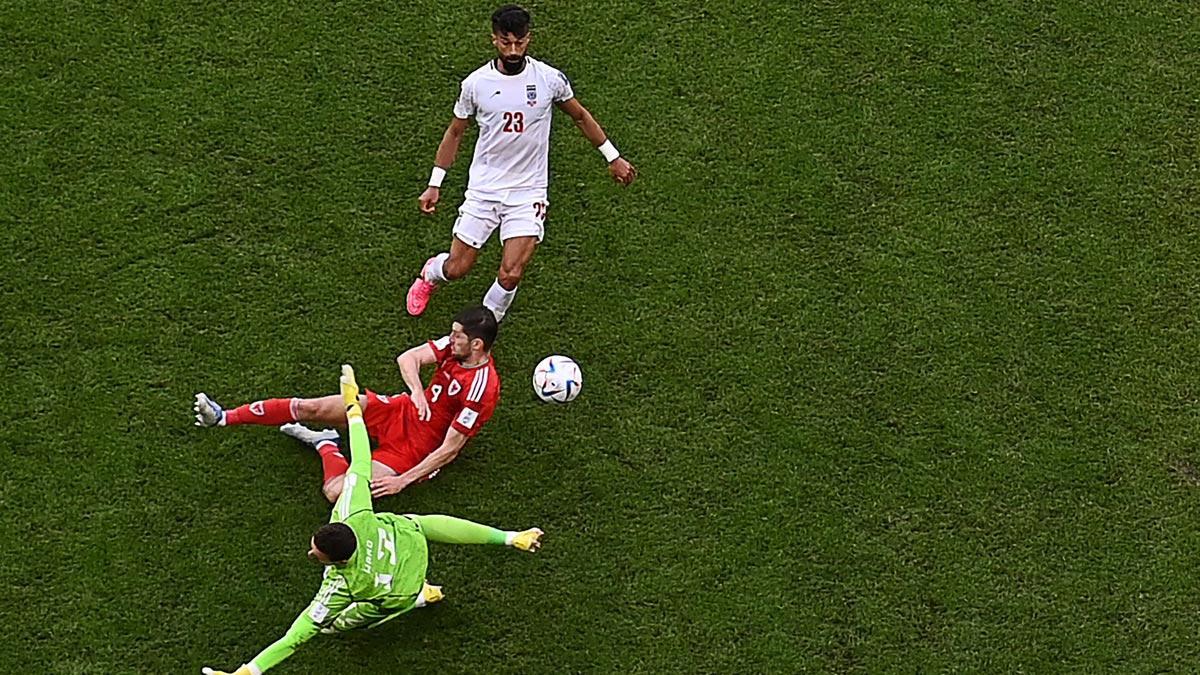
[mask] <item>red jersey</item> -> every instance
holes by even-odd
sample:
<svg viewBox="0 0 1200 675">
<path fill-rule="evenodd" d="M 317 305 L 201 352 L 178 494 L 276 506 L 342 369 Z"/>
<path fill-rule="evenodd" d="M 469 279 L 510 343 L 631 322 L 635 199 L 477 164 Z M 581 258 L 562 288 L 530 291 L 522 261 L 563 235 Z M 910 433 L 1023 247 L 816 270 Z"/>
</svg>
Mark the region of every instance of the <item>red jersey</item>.
<svg viewBox="0 0 1200 675">
<path fill-rule="evenodd" d="M 428 342 L 437 359 L 437 369 L 424 393 L 432 414 L 428 421 L 420 421 L 409 395 L 389 396 L 367 390 L 368 404 L 363 414 L 370 437 L 378 442 L 373 458 L 401 473 L 414 466 L 439 447 L 451 427 L 469 437 L 474 436 L 492 415 L 499 400 L 500 381 L 491 357 L 486 363 L 470 368 L 464 367 L 452 356 L 449 337 Z"/>
<path fill-rule="evenodd" d="M 489 357 L 486 363 L 473 367 L 465 367 L 452 355 L 449 336 L 428 343 L 433 350 L 437 359 L 437 369 L 425 391 L 425 397 L 430 407 L 431 419 L 427 422 L 416 426 L 437 434 L 438 445 L 443 440 L 447 431 L 451 427 L 469 437 L 476 435 L 485 422 L 490 419 L 499 401 L 500 381 L 493 359 Z"/>
</svg>

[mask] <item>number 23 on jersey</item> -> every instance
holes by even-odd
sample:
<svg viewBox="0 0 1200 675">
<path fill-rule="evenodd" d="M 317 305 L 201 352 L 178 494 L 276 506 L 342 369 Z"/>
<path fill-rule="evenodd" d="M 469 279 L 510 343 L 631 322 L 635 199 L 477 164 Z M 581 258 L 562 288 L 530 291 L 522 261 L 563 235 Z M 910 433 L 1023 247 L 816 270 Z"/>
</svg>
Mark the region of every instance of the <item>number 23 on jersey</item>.
<svg viewBox="0 0 1200 675">
<path fill-rule="evenodd" d="M 504 126 L 501 131 L 511 133 L 523 133 L 525 126 L 524 113 L 519 111 L 515 112 L 506 112 L 503 113 Z"/>
</svg>

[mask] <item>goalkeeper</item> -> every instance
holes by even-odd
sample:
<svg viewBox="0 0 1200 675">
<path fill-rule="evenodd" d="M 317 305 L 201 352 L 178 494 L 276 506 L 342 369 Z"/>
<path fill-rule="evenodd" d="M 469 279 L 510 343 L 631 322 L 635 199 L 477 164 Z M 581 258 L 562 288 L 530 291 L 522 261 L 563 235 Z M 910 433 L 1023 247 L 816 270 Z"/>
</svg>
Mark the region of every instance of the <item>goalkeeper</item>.
<svg viewBox="0 0 1200 675">
<path fill-rule="evenodd" d="M 424 582 L 428 560 L 427 541 L 458 544 L 488 544 L 512 546 L 522 551 L 537 552 L 543 532 L 536 528 L 511 533 L 472 522 L 442 515 L 402 515 L 373 512 L 370 490 L 371 462 L 368 437 L 358 400 L 358 389 L 351 366 L 345 365 L 341 379 L 341 391 L 346 407 L 352 458 L 342 492 L 336 502 L 329 523 L 318 529 L 312 538 L 308 555 L 326 566 L 323 583 L 307 609 L 294 622 L 285 635 L 231 675 L 257 675 L 280 663 L 317 633 L 335 633 L 363 627 L 375 627 L 410 610 L 443 599 L 441 588 Z M 204 675 L 230 675 L 205 667 Z"/>
</svg>

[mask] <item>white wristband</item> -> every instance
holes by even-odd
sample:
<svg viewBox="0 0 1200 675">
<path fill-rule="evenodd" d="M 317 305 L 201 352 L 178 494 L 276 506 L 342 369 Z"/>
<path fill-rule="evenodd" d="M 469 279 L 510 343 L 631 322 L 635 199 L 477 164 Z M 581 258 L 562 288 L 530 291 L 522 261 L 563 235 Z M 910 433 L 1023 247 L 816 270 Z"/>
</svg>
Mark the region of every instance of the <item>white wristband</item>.
<svg viewBox="0 0 1200 675">
<path fill-rule="evenodd" d="M 443 181 L 447 173 L 445 169 L 435 165 L 432 170 L 428 185 L 431 187 L 440 188 Z"/>
<path fill-rule="evenodd" d="M 610 140 L 606 140 L 603 144 L 598 147 L 598 149 L 605 158 L 608 163 L 614 162 L 621 155 Z"/>
</svg>

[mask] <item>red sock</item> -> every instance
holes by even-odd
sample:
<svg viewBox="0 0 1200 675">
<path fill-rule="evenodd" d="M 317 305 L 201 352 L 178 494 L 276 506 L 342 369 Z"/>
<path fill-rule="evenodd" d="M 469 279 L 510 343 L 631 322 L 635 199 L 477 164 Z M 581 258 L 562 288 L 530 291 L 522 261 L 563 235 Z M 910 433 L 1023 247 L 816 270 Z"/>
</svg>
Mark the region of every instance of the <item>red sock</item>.
<svg viewBox="0 0 1200 675">
<path fill-rule="evenodd" d="M 297 421 L 295 415 L 295 407 L 299 400 L 295 398 L 274 398 L 243 405 L 226 412 L 225 422 L 227 426 L 248 424 L 276 426 Z"/>
<path fill-rule="evenodd" d="M 330 479 L 344 474 L 348 471 L 349 463 L 336 444 L 330 441 L 319 444 L 317 450 L 321 458 L 324 476 L 323 480 L 323 484 L 327 483 Z"/>
</svg>

